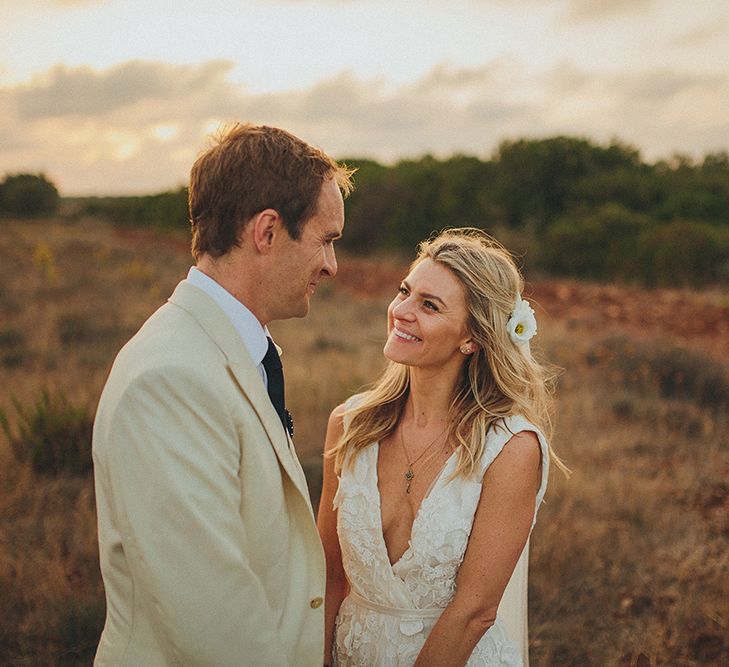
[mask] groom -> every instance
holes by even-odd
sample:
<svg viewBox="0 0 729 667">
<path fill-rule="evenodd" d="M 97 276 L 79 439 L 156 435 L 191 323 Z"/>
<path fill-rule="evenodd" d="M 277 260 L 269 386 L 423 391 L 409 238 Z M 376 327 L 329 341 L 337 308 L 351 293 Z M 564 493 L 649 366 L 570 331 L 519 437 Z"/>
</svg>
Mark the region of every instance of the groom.
<svg viewBox="0 0 729 667">
<path fill-rule="evenodd" d="M 305 316 L 318 281 L 335 275 L 337 268 L 333 245 L 344 227 L 343 196 L 351 191 L 351 171 L 286 131 L 266 126 L 235 125 L 198 158 L 191 171 L 189 195 L 194 266 L 172 295 L 118 354 L 102 394 L 94 426 L 93 447 L 101 565 L 107 600 L 107 617 L 94 664 L 139 666 L 321 665 L 323 646 L 324 561 L 303 475 L 290 438 L 292 424 L 284 407 L 283 379 L 278 353 L 265 325 L 274 320 Z"/>
</svg>

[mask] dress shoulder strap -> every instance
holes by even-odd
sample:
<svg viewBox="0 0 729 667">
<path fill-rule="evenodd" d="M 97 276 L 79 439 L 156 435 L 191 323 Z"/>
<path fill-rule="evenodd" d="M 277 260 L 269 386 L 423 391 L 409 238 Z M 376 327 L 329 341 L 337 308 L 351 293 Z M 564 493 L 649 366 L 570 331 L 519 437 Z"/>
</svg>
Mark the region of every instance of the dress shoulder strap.
<svg viewBox="0 0 729 667">
<path fill-rule="evenodd" d="M 361 456 L 356 456 L 349 466 L 345 463 L 338 477 L 338 488 L 333 501 L 333 505 L 334 509 L 338 509 L 343 501 L 346 487 L 352 484 L 356 484 L 356 479 L 362 477 L 363 464 Z M 345 434 L 351 423 L 351 415 L 347 412 L 357 406 L 364 397 L 364 393 L 358 393 L 348 398 L 343 404 L 345 411 L 343 415 L 343 426 Z"/>
<path fill-rule="evenodd" d="M 353 409 L 355 407 L 362 401 L 364 397 L 364 393 L 359 393 L 349 397 L 344 403 L 345 412 L 343 418 L 343 425 L 345 432 L 349 428 L 351 421 L 351 415 L 347 414 L 349 410 Z"/>
<path fill-rule="evenodd" d="M 499 420 L 489 431 L 486 438 L 486 445 L 481 460 L 480 473 L 482 478 L 486 471 L 503 449 L 507 442 L 515 435 L 523 431 L 529 431 L 534 432 L 539 441 L 542 459 L 541 482 L 536 498 L 535 511 L 532 526 L 536 521 L 536 515 L 546 492 L 549 470 L 549 446 L 547 440 L 538 427 L 521 415 L 514 415 Z"/>
</svg>

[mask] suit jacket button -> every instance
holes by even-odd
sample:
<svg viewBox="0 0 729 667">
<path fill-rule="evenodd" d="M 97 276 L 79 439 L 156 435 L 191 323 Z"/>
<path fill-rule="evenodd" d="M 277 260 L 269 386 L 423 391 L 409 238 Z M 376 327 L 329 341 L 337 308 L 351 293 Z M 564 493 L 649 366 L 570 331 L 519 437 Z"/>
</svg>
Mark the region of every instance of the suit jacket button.
<svg viewBox="0 0 729 667">
<path fill-rule="evenodd" d="M 320 607 L 323 603 L 323 598 L 321 597 L 314 597 L 310 602 L 310 606 L 312 609 L 316 609 Z"/>
</svg>

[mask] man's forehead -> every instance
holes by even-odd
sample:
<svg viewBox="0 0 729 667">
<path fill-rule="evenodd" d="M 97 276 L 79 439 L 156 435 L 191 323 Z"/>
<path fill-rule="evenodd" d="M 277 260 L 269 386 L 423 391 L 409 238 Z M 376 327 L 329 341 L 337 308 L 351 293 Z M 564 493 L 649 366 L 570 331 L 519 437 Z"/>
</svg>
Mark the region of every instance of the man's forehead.
<svg viewBox="0 0 729 667">
<path fill-rule="evenodd" d="M 322 208 L 317 216 L 323 231 L 327 234 L 341 234 L 344 224 L 344 211 L 343 202 L 341 199 L 339 203 L 332 202 L 329 206 Z"/>
<path fill-rule="evenodd" d="M 305 225 L 305 230 L 319 237 L 328 238 L 337 238 L 341 236 L 344 225 L 344 212 L 326 208 L 317 212 Z"/>
<path fill-rule="evenodd" d="M 343 197 L 336 183 L 331 179 L 323 183 L 318 202 L 318 208 L 320 212 L 324 212 L 333 215 L 343 210 L 344 206 Z"/>
</svg>

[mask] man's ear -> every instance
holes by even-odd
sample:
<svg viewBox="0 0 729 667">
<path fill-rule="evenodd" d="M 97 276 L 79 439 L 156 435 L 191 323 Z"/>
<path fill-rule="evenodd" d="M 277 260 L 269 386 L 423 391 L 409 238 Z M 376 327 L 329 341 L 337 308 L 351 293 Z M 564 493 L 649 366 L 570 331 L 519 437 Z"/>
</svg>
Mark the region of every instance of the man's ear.
<svg viewBox="0 0 729 667">
<path fill-rule="evenodd" d="M 249 230 L 254 245 L 258 252 L 262 254 L 269 254 L 273 246 L 276 235 L 281 233 L 283 229 L 281 217 L 275 209 L 266 209 L 254 215 L 250 222 L 246 226 Z"/>
</svg>

